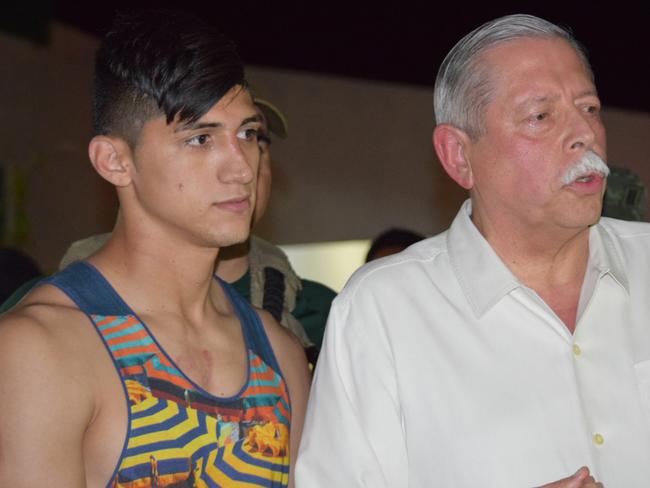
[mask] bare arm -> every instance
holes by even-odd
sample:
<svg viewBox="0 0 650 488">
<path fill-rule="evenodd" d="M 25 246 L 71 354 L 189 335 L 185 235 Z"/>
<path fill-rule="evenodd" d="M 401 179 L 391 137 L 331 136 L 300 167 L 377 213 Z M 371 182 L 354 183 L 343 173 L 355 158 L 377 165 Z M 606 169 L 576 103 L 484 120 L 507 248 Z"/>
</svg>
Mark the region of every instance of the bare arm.
<svg viewBox="0 0 650 488">
<path fill-rule="evenodd" d="M 8 313 L 0 322 L 0 420 L 0 486 L 10 486 L 14 488 L 41 486 L 60 486 L 79 488 L 86 486 L 82 451 L 84 433 L 92 414 L 89 393 L 75 383 L 80 372 L 75 371 L 77 365 L 68 356 L 69 351 L 56 335 L 37 316 L 19 311 Z"/>
<path fill-rule="evenodd" d="M 311 374 L 309 370 L 303 347 L 297 338 L 291 333 L 278 324 L 272 316 L 266 312 L 260 310 L 260 314 L 270 341 L 288 387 L 291 401 L 290 459 L 291 461 L 289 486 L 294 486 L 295 461 L 297 456 L 305 415 L 311 380 Z"/>
</svg>

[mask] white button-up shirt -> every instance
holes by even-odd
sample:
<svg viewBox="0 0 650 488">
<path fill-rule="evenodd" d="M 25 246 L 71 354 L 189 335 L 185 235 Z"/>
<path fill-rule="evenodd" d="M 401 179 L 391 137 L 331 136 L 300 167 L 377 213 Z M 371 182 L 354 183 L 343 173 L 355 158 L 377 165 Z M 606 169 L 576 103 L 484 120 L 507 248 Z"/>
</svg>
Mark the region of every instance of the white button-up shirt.
<svg viewBox="0 0 650 488">
<path fill-rule="evenodd" d="M 535 291 L 523 285 L 506 267 L 470 220 L 471 206 L 466 202 L 448 231 L 414 245 L 406 251 L 368 264 L 355 274 L 333 304 L 315 377 L 297 465 L 297 487 L 337 487 L 470 487 L 521 488 L 537 486 L 569 476 L 585 464 L 607 488 L 650 488 L 650 224 L 603 219 L 589 230 L 590 255 L 580 300 L 577 325 L 573 335 Z"/>
</svg>

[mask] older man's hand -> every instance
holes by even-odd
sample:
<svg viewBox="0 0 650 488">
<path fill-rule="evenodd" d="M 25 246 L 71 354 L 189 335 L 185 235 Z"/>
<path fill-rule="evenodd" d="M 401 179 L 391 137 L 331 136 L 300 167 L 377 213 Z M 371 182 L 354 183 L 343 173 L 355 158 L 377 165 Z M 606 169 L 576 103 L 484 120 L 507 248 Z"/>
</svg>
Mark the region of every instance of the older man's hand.
<svg viewBox="0 0 650 488">
<path fill-rule="evenodd" d="M 591 476 L 587 467 L 581 467 L 574 475 L 552 483 L 547 484 L 539 488 L 604 488 L 603 484 L 597 481 Z"/>
</svg>

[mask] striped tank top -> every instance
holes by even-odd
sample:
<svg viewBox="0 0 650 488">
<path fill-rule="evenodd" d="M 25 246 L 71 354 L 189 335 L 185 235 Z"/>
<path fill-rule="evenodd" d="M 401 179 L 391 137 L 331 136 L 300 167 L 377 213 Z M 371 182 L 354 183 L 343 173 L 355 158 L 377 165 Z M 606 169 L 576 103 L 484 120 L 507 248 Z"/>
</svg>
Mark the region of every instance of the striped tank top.
<svg viewBox="0 0 650 488">
<path fill-rule="evenodd" d="M 221 283 L 240 320 L 248 353 L 248 378 L 240 393 L 228 398 L 215 397 L 191 381 L 175 364 L 158 343 L 147 327 L 119 296 L 98 270 L 88 263 L 79 261 L 45 281 L 60 288 L 87 314 L 109 353 L 121 378 L 128 407 L 128 426 L 123 449 L 114 472 L 107 486 L 112 488 L 257 487 L 287 487 L 289 475 L 289 437 L 291 409 L 287 387 L 258 315 L 227 283 Z"/>
</svg>

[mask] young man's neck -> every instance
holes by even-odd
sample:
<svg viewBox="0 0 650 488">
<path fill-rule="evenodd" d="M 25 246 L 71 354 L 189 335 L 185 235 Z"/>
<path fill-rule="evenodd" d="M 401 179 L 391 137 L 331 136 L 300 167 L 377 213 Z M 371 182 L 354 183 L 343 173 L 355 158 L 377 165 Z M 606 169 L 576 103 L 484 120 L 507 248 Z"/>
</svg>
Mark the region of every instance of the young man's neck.
<svg viewBox="0 0 650 488">
<path fill-rule="evenodd" d="M 217 261 L 216 270 L 217 275 L 227 282 L 232 283 L 243 277 L 249 268 L 250 239 L 242 243 L 222 248 L 219 253 L 219 257 Z"/>
<path fill-rule="evenodd" d="M 219 252 L 218 248 L 195 246 L 180 242 L 172 236 L 158 236 L 140 231 L 131 231 L 118 223 L 109 241 L 97 254 L 90 258 L 90 262 L 95 265 L 117 289 L 120 294 L 124 294 L 127 301 L 136 311 L 147 309 L 172 310 L 176 308 L 186 310 L 204 306 L 213 278 L 215 263 Z"/>
</svg>

